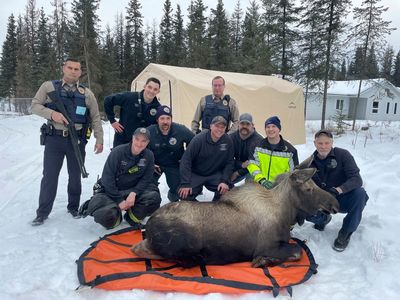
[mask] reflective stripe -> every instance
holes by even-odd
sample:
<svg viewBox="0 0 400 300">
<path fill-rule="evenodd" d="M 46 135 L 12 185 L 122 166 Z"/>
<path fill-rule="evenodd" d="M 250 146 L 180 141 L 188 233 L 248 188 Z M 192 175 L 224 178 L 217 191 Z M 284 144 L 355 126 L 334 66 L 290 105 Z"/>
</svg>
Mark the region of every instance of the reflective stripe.
<svg viewBox="0 0 400 300">
<path fill-rule="evenodd" d="M 128 209 L 128 214 L 129 218 L 135 222 L 136 223 L 140 223 L 141 219 L 140 221 L 133 213 L 131 209 Z"/>
</svg>

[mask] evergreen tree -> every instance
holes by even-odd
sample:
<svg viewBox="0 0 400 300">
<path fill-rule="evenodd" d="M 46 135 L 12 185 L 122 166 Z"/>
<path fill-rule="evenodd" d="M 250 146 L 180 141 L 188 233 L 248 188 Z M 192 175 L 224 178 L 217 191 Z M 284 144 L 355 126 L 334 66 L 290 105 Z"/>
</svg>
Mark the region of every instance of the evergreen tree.
<svg viewBox="0 0 400 300">
<path fill-rule="evenodd" d="M 145 65 L 144 39 L 143 30 L 143 17 L 141 11 L 141 5 L 138 0 L 131 0 L 128 4 L 126 20 L 127 20 L 126 32 L 125 51 L 125 63 L 126 61 L 125 70 L 126 78 L 128 87 L 130 87 L 130 82 L 144 69 Z"/>
<path fill-rule="evenodd" d="M 152 31 L 150 47 L 150 62 L 157 63 L 158 61 L 158 52 L 157 35 L 156 24 L 154 21 Z"/>
<path fill-rule="evenodd" d="M 173 48 L 174 44 L 173 37 L 173 28 L 172 30 L 173 25 L 172 16 L 171 17 L 172 12 L 171 1 L 169 0 L 165 0 L 163 11 L 165 12 L 161 20 L 160 26 L 159 45 L 159 62 L 162 64 L 166 64 L 170 65 L 173 64 Z"/>
<path fill-rule="evenodd" d="M 337 80 L 342 81 L 346 80 L 347 76 L 347 72 L 346 61 L 347 60 L 343 59 L 340 67 L 340 71 L 338 71 L 336 78 Z"/>
<path fill-rule="evenodd" d="M 70 56 L 78 59 L 84 62 L 82 66 L 83 73 L 82 80 L 96 95 L 102 94 L 102 88 L 99 82 L 102 75 L 100 69 L 101 64 L 100 55 L 98 30 L 99 32 L 99 18 L 96 13 L 99 7 L 100 0 L 74 0 L 71 5 L 71 12 L 73 16 L 73 23 L 71 26 L 71 36 L 69 37 L 70 49 Z"/>
<path fill-rule="evenodd" d="M 366 78 L 371 79 L 380 77 L 379 76 L 379 71 L 378 64 L 375 52 L 375 47 L 373 43 L 372 45 L 367 56 L 365 64 L 365 74 Z"/>
<path fill-rule="evenodd" d="M 191 67 L 195 67 L 206 68 L 208 64 L 209 59 L 208 54 L 207 44 L 206 25 L 206 18 L 204 14 L 207 7 L 204 4 L 202 0 L 191 0 L 188 10 L 188 16 L 189 22 L 187 27 L 188 49 L 188 58 L 187 65 Z"/>
<path fill-rule="evenodd" d="M 354 8 L 354 18 L 357 22 L 353 28 L 350 37 L 356 41 L 356 44 L 363 47 L 363 57 L 367 59 L 367 55 L 368 49 L 371 49 L 368 63 L 361 64 L 365 67 L 362 70 L 362 74 L 361 78 L 363 78 L 365 73 L 368 77 L 373 75 L 374 69 L 373 63 L 374 58 L 372 54 L 375 55 L 375 50 L 376 48 L 379 54 L 385 42 L 384 36 L 390 34 L 394 28 L 389 27 L 391 23 L 390 21 L 384 21 L 381 15 L 389 9 L 379 5 L 380 0 L 363 0 L 361 6 Z M 354 131 L 355 125 L 355 120 L 357 113 L 357 107 L 360 96 L 362 83 L 362 79 L 360 79 L 358 93 L 352 114 L 353 118 L 353 124 L 352 128 Z M 373 45 L 374 52 L 371 54 L 372 46 Z M 367 70 L 367 64 L 369 69 Z"/>
<path fill-rule="evenodd" d="M 383 57 L 381 75 L 382 77 L 393 83 L 393 77 L 392 79 L 393 71 L 393 67 L 394 51 L 392 46 L 388 46 L 385 51 Z"/>
<path fill-rule="evenodd" d="M 361 79 L 363 75 L 364 77 L 365 79 L 365 74 L 363 74 L 363 70 L 365 62 L 363 47 L 357 47 L 356 50 L 354 57 L 350 64 L 349 68 L 348 77 L 350 80 Z"/>
<path fill-rule="evenodd" d="M 14 97 L 16 92 L 16 78 L 17 56 L 17 39 L 16 24 L 15 19 L 12 13 L 8 19 L 7 30 L 7 35 L 2 47 L 2 54 L 0 62 L 0 97 Z"/>
<path fill-rule="evenodd" d="M 242 22 L 242 18 L 243 12 L 240 5 L 240 0 L 237 0 L 233 13 L 230 20 L 230 45 L 232 56 L 232 70 L 237 72 L 241 70 L 241 65 L 242 59 L 241 55 L 242 33 L 242 27 L 241 29 Z"/>
<path fill-rule="evenodd" d="M 210 62 L 210 68 L 218 70 L 230 70 L 231 54 L 231 50 L 229 46 L 229 27 L 228 20 L 223 4 L 222 0 L 218 0 L 216 9 L 211 9 L 211 14 L 209 31 L 210 39 L 210 49 L 211 53 Z"/>
<path fill-rule="evenodd" d="M 122 13 L 121 13 L 116 16 L 115 34 L 115 50 L 117 59 L 118 71 L 119 69 L 118 78 L 122 81 L 123 81 L 124 75 L 124 52 L 125 38 L 124 33 L 125 35 L 124 28 L 124 18 Z"/>
<path fill-rule="evenodd" d="M 183 17 L 180 6 L 178 3 L 175 15 L 173 19 L 173 43 L 174 41 L 173 51 L 172 56 L 173 54 L 173 59 L 174 65 L 180 66 L 184 66 L 186 61 L 186 53 L 185 38 L 185 34 L 183 22 Z"/>
<path fill-rule="evenodd" d="M 68 16 L 66 8 L 66 3 L 62 0 L 54 0 L 50 3 L 54 8 L 52 17 L 50 35 L 51 33 L 51 38 L 52 42 L 51 43 L 55 50 L 56 59 L 56 63 L 59 67 L 59 71 L 61 70 L 60 66 L 61 66 L 65 59 L 68 55 L 69 49 L 67 41 L 67 38 L 69 34 L 68 23 Z"/>
<path fill-rule="evenodd" d="M 393 78 L 392 81 L 395 86 L 400 87 L 400 51 L 399 51 L 396 56 L 394 64 Z"/>
</svg>

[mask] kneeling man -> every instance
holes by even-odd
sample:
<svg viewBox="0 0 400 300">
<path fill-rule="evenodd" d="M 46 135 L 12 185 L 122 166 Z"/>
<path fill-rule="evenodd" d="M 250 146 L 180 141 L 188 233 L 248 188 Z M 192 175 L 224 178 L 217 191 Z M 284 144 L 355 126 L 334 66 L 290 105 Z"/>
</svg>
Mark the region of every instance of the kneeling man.
<svg viewBox="0 0 400 300">
<path fill-rule="evenodd" d="M 154 182 L 153 176 L 154 166 L 154 157 L 152 152 L 146 148 L 150 139 L 150 135 L 148 130 L 144 128 L 139 128 L 135 130 L 131 143 L 122 145 L 115 147 L 108 157 L 103 170 L 102 176 L 98 183 L 99 187 L 95 195 L 80 208 L 80 213 L 84 216 L 89 215 L 93 216 L 95 221 L 108 229 L 114 228 L 120 224 L 122 220 L 122 212 L 126 211 L 124 218 L 130 225 L 138 229 L 141 228 L 141 220 L 147 216 L 151 215 L 156 209 L 160 207 L 161 199 L 158 188 Z"/>
</svg>

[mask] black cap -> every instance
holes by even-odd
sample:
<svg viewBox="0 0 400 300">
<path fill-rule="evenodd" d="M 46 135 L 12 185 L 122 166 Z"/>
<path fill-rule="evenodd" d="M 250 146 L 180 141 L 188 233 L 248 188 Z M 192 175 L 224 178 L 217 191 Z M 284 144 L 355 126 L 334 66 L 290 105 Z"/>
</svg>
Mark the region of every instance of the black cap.
<svg viewBox="0 0 400 300">
<path fill-rule="evenodd" d="M 149 140 L 150 140 L 150 133 L 147 129 L 143 127 L 138 127 L 140 128 L 137 128 L 134 132 L 133 136 L 139 135 L 143 135 L 144 136 Z"/>
<path fill-rule="evenodd" d="M 320 129 L 322 130 L 317 131 L 315 134 L 314 138 L 317 138 L 322 135 L 325 135 L 330 138 L 333 138 L 333 133 L 332 135 L 331 131 L 324 129 Z"/>
<path fill-rule="evenodd" d="M 226 119 L 221 116 L 217 116 L 213 118 L 211 122 L 211 124 L 224 124 L 222 125 L 227 126 L 227 122 Z"/>
</svg>

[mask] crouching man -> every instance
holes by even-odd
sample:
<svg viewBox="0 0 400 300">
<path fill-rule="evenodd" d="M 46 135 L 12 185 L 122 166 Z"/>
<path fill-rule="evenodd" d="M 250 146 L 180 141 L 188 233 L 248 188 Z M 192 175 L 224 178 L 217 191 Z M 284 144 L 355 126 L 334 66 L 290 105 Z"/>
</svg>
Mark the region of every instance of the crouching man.
<svg viewBox="0 0 400 300">
<path fill-rule="evenodd" d="M 141 220 L 147 216 L 151 215 L 156 209 L 160 207 L 161 199 L 158 188 L 154 182 L 153 176 L 154 166 L 154 157 L 152 152 L 146 148 L 150 140 L 150 135 L 148 130 L 144 128 L 139 128 L 135 130 L 131 143 L 122 145 L 115 147 L 108 157 L 103 170 L 101 178 L 98 183 L 98 188 L 93 197 L 82 205 L 79 211 L 82 216 L 90 215 L 94 217 L 94 221 L 102 225 L 108 229 L 114 228 L 120 224 L 122 220 L 122 212 L 125 211 L 124 218 L 130 225 L 137 229 L 141 228 Z"/>
</svg>

